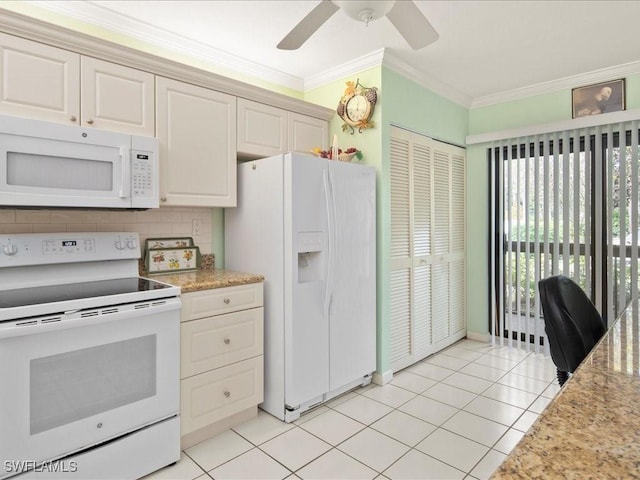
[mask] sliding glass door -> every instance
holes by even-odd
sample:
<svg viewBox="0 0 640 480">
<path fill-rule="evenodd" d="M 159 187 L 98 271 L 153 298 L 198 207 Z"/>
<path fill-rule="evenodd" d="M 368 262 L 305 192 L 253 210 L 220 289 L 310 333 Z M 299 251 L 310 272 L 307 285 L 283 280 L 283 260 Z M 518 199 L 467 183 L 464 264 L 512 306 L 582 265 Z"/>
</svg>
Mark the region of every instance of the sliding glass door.
<svg viewBox="0 0 640 480">
<path fill-rule="evenodd" d="M 575 280 L 590 296 L 605 319 L 611 321 L 638 293 L 638 127 L 636 122 L 546 134 L 500 142 L 488 149 L 492 183 L 491 212 L 494 233 L 491 244 L 491 331 L 502 341 L 522 341 L 527 347 L 539 351 L 546 348 L 544 326 L 537 288 L 538 280 L 552 275 L 563 274 Z"/>
</svg>

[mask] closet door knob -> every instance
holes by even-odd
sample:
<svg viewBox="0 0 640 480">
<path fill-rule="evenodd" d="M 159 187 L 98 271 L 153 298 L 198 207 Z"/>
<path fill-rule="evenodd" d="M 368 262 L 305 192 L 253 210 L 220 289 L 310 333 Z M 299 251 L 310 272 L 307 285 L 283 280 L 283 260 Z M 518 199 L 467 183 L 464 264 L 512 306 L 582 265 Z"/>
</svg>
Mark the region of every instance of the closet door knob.
<svg viewBox="0 0 640 480">
<path fill-rule="evenodd" d="M 228 345 L 230 344 L 230 340 L 229 338 L 225 338 L 224 341 L 225 344 Z"/>
</svg>

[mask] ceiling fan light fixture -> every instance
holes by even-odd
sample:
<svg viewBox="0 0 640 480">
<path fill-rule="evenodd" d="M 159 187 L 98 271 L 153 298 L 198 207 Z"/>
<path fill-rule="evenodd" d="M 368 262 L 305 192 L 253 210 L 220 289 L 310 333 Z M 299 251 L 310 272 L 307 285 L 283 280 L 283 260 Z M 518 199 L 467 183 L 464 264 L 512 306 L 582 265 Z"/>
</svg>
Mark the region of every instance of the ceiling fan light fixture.
<svg viewBox="0 0 640 480">
<path fill-rule="evenodd" d="M 367 24 L 372 21 L 384 17 L 391 9 L 396 1 L 392 0 L 390 1 L 376 0 L 363 1 L 351 0 L 333 0 L 333 3 L 339 7 L 350 17 L 356 20 L 361 21 Z"/>
</svg>

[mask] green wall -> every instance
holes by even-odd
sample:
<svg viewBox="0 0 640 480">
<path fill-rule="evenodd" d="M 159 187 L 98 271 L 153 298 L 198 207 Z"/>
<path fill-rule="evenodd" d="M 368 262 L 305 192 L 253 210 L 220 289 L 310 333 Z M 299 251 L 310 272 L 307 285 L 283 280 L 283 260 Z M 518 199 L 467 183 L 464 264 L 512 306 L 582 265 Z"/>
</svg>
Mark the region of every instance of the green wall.
<svg viewBox="0 0 640 480">
<path fill-rule="evenodd" d="M 467 331 L 486 335 L 489 329 L 487 316 L 488 308 L 488 281 L 489 277 L 488 260 L 489 221 L 488 214 L 488 165 L 486 155 L 486 145 L 478 144 L 467 147 L 467 239 L 473 239 L 473 242 L 467 242 Z M 497 132 L 517 128 L 572 120 L 571 99 L 571 88 L 558 91 L 480 108 L 475 108 L 469 111 L 469 135 Z M 626 99 L 627 109 L 640 109 L 640 75 L 631 75 L 626 78 Z M 604 114 L 602 120 L 606 122 Z"/>
</svg>

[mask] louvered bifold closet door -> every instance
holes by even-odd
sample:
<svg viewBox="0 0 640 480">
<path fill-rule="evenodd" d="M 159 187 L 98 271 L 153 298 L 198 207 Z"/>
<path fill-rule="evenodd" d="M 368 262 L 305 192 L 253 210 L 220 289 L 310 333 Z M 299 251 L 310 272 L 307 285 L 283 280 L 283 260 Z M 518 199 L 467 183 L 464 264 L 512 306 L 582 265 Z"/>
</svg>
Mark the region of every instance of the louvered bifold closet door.
<svg viewBox="0 0 640 480">
<path fill-rule="evenodd" d="M 448 152 L 439 149 L 434 151 L 433 166 L 434 184 L 433 189 L 434 193 L 433 230 L 433 311 L 433 342 L 437 343 L 447 338 L 450 332 L 450 314 L 449 310 L 450 300 L 450 267 L 449 263 L 450 241 L 450 221 L 451 217 L 450 206 L 450 165 Z"/>
<path fill-rule="evenodd" d="M 450 330 L 451 334 L 456 334 L 466 330 L 465 291 L 465 252 L 466 248 L 465 241 L 466 236 L 465 221 L 465 203 L 466 181 L 465 156 L 453 150 L 450 159 L 451 169 L 450 186 L 451 190 L 450 243 L 451 252 L 450 267 Z"/>
<path fill-rule="evenodd" d="M 413 179 L 413 279 L 413 350 L 415 359 L 420 359 L 431 353 L 432 339 L 432 268 L 431 261 L 432 245 L 432 154 L 433 150 L 426 140 L 415 139 L 412 144 L 411 157 L 411 171 Z"/>
<path fill-rule="evenodd" d="M 466 334 L 465 309 L 465 265 L 464 261 L 465 243 L 465 218 L 464 212 L 465 160 L 464 149 L 445 144 L 415 133 L 392 127 L 390 147 L 391 221 L 391 365 L 394 372 L 404 368 L 449 345 Z"/>
<path fill-rule="evenodd" d="M 390 360 L 394 369 L 403 368 L 411 363 L 412 355 L 411 261 L 411 229 L 410 178 L 409 163 L 410 143 L 407 133 L 399 129 L 392 137 L 390 141 L 390 161 L 391 245 L 390 311 Z"/>
</svg>

